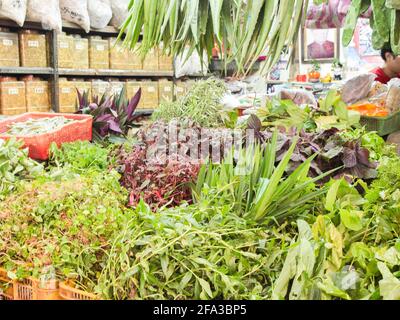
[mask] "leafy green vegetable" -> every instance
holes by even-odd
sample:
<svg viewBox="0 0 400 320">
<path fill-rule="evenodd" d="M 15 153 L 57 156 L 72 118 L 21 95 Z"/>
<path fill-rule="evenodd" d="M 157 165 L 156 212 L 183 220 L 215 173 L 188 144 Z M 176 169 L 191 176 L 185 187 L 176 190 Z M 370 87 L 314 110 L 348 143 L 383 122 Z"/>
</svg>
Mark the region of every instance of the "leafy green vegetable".
<svg viewBox="0 0 400 320">
<path fill-rule="evenodd" d="M 60 168 L 71 167 L 76 173 L 84 173 L 86 170 L 93 169 L 100 171 L 106 171 L 109 165 L 108 156 L 109 152 L 108 149 L 103 148 L 98 145 L 87 142 L 78 141 L 73 143 L 65 143 L 59 149 L 56 144 L 52 144 L 50 148 L 50 157 L 49 164 Z"/>
<path fill-rule="evenodd" d="M 237 216 L 226 206 L 184 206 L 161 211 L 157 216 L 142 202 L 127 219 L 127 223 L 115 236 L 112 242 L 108 260 L 99 280 L 97 291 L 102 293 L 105 297 L 116 299 L 125 299 L 135 297 L 141 299 L 263 299 L 269 297 L 270 281 L 281 262 L 279 255 L 280 249 L 287 247 L 287 236 L 281 237 L 274 228 L 266 229 Z"/>
<path fill-rule="evenodd" d="M 294 128 L 301 130 L 305 130 L 308 132 L 318 132 L 335 128 L 342 130 L 349 129 L 355 127 L 359 127 L 360 113 L 347 109 L 346 105 L 341 99 L 340 93 L 331 89 L 327 94 L 325 98 L 319 100 L 319 108 L 307 107 L 303 109 L 298 106 L 291 101 L 285 100 L 279 100 L 274 98 L 267 102 L 265 107 L 258 110 L 257 115 L 262 121 L 263 127 L 282 127 L 288 130 Z"/>
<path fill-rule="evenodd" d="M 13 191 L 18 181 L 25 179 L 30 179 L 43 173 L 43 166 L 28 157 L 28 149 L 22 149 L 23 145 L 23 142 L 18 141 L 14 138 L 9 139 L 7 141 L 0 139 L 0 200 L 6 195 Z"/>
<path fill-rule="evenodd" d="M 312 278 L 316 259 L 313 246 L 310 240 L 312 239 L 312 234 L 311 229 L 307 223 L 302 220 L 298 220 L 297 222 L 299 233 L 298 238 L 296 243 L 292 243 L 291 247 L 288 251 L 286 259 L 281 272 L 274 284 L 272 295 L 272 299 L 284 299 L 289 291 L 289 300 L 305 300 L 309 298 L 310 292 L 310 278 Z M 290 289 L 289 286 L 290 281 L 291 282 Z"/>
<path fill-rule="evenodd" d="M 271 126 L 278 127 L 293 128 L 302 129 L 311 117 L 311 110 L 309 109 L 303 110 L 292 102 L 291 100 L 282 100 L 272 99 L 271 101 L 267 101 L 266 107 L 259 110 L 257 114 L 263 121 L 262 125 L 265 127 L 269 127 Z"/>
<path fill-rule="evenodd" d="M 378 267 L 383 277 L 383 279 L 379 281 L 380 292 L 384 300 L 400 300 L 400 280 L 397 278 L 393 276 L 393 275 L 385 264 L 381 262 L 378 262 Z"/>
<path fill-rule="evenodd" d="M 57 276 L 62 279 L 74 279 L 84 290 L 91 290 L 94 286 L 107 258 L 107 248 L 109 248 L 109 240 L 115 232 L 121 230 L 124 221 L 125 205 L 127 194 L 119 184 L 119 176 L 115 171 L 105 174 L 91 172 L 87 174 L 70 176 L 66 170 L 61 179 L 57 181 L 45 176 L 31 182 L 23 182 L 19 184 L 17 189 L 0 203 L 0 264 L 8 270 L 14 270 L 17 278 L 24 278 L 30 275 L 38 277 L 44 269 L 50 266 L 55 270 Z"/>
</svg>

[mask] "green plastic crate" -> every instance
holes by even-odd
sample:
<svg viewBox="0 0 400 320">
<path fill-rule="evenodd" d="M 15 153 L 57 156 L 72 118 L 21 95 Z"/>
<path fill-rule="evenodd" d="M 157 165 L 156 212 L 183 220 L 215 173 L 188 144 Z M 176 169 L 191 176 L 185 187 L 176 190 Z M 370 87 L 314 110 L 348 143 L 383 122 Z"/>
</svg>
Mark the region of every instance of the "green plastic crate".
<svg viewBox="0 0 400 320">
<path fill-rule="evenodd" d="M 400 111 L 397 112 L 386 117 L 373 117 L 361 116 L 360 123 L 365 126 L 367 131 L 375 131 L 381 136 L 385 136 L 400 130 Z"/>
</svg>

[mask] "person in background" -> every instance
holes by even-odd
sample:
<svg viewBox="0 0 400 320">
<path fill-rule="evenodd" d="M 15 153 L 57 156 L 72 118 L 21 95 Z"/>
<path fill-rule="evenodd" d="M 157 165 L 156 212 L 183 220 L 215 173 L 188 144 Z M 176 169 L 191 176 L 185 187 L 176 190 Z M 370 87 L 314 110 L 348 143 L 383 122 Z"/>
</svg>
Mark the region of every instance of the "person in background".
<svg viewBox="0 0 400 320">
<path fill-rule="evenodd" d="M 376 74 L 377 76 L 375 80 L 383 84 L 387 84 L 391 79 L 396 78 L 400 78 L 400 56 L 396 56 L 390 48 L 385 48 L 381 50 L 381 56 L 384 61 L 385 61 L 385 65 L 381 68 L 377 68 L 373 70 L 372 69 L 372 73 Z"/>
</svg>

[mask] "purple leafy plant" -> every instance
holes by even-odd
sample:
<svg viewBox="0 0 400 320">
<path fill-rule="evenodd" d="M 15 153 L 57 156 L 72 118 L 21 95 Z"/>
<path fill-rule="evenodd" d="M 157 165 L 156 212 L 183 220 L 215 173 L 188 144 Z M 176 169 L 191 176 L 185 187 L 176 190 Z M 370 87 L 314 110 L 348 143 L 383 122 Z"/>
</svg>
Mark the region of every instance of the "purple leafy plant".
<svg viewBox="0 0 400 320">
<path fill-rule="evenodd" d="M 93 116 L 93 126 L 94 140 L 101 141 L 114 136 L 121 137 L 125 137 L 135 121 L 139 116 L 135 112 L 140 101 L 141 97 L 141 88 L 130 101 L 126 96 L 126 90 L 122 89 L 120 93 L 114 95 L 104 94 L 100 100 L 96 96 L 90 104 L 89 93 L 87 92 L 82 93 L 77 90 L 79 104 L 77 114 L 88 114 Z"/>
</svg>

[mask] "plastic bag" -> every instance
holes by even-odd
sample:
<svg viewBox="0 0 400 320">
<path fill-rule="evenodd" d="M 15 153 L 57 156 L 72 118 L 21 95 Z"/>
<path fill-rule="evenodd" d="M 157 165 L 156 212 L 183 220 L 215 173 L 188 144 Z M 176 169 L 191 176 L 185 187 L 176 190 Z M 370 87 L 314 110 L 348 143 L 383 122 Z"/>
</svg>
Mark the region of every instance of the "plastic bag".
<svg viewBox="0 0 400 320">
<path fill-rule="evenodd" d="M 47 0 L 45 7 L 43 4 L 43 0 L 28 0 L 27 7 L 27 20 L 30 21 L 42 23 L 43 28 L 49 30 L 55 30 L 60 33 L 62 32 L 62 22 L 59 4 L 59 0 Z"/>
<path fill-rule="evenodd" d="M 376 75 L 374 74 L 365 74 L 354 77 L 345 83 L 342 89 L 342 100 L 348 104 L 352 104 L 357 102 L 367 97 L 372 88 Z"/>
<path fill-rule="evenodd" d="M 60 0 L 60 9 L 62 18 L 67 21 L 74 23 L 80 26 L 88 33 L 90 32 L 90 20 L 88 10 L 88 5 L 87 0 Z"/>
<path fill-rule="evenodd" d="M 390 80 L 388 84 L 389 89 L 386 98 L 386 107 L 389 111 L 391 113 L 397 112 L 400 108 L 400 81 L 399 77 L 394 79 Z"/>
<path fill-rule="evenodd" d="M 208 60 L 206 52 L 203 55 L 203 63 L 197 51 L 194 51 L 191 56 L 187 60 L 187 56 L 189 52 L 189 49 L 185 49 L 184 53 L 175 58 L 175 67 L 176 77 L 179 78 L 186 76 L 206 75 L 207 71 L 207 64 Z"/>
<path fill-rule="evenodd" d="M 298 89 L 290 89 L 282 88 L 277 91 L 275 95 L 278 99 L 285 100 L 290 100 L 294 102 L 295 104 L 299 106 L 304 105 L 309 105 L 314 107 L 315 109 L 318 105 L 318 103 L 314 96 L 310 91 Z"/>
<path fill-rule="evenodd" d="M 90 20 L 90 24 L 92 28 L 98 29 L 102 29 L 106 27 L 110 21 L 112 17 L 112 11 L 111 7 L 110 0 L 88 0 L 88 9 Z"/>
<path fill-rule="evenodd" d="M 128 8 L 129 6 L 130 0 L 111 0 L 111 5 L 113 16 L 111 21 L 111 25 L 117 28 L 120 28 L 125 21 L 128 16 L 129 12 Z"/>
<path fill-rule="evenodd" d="M 27 0 L 1 0 L 0 3 L 0 17 L 2 18 L 6 18 L 15 21 L 18 25 L 22 27 L 24 24 L 26 16 L 27 6 Z"/>
</svg>

